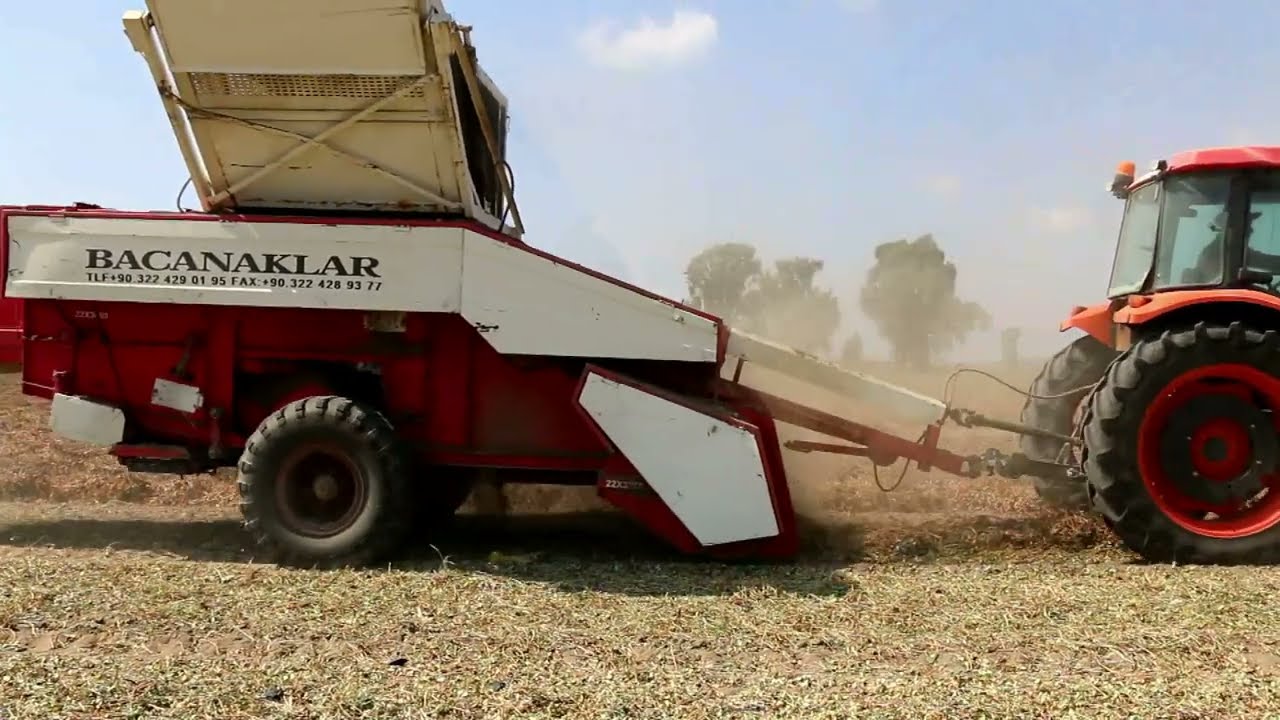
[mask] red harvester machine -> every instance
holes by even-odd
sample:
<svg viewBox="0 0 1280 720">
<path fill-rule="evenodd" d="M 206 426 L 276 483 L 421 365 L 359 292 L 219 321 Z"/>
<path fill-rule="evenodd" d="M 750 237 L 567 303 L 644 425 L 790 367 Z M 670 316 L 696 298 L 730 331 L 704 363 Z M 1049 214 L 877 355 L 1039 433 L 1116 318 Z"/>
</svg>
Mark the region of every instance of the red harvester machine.
<svg viewBox="0 0 1280 720">
<path fill-rule="evenodd" d="M 790 449 L 864 456 L 880 466 L 904 458 L 954 474 L 1071 476 L 1074 464 L 995 454 L 966 458 L 938 448 L 939 431 L 948 416 L 970 424 L 982 418 L 728 327 L 722 320 L 527 246 L 505 159 L 507 101 L 479 66 L 468 33 L 434 0 L 329 0 L 322 14 L 305 0 L 223 0 L 217 3 L 148 0 L 148 10 L 124 16 L 125 33 L 152 73 L 202 207 L 199 211 L 127 212 L 95 207 L 7 207 L 0 210 L 0 245 L 6 248 L 4 297 L 23 302 L 23 392 L 51 400 L 51 426 L 62 436 L 103 446 L 134 471 L 193 473 L 236 465 L 246 528 L 278 563 L 327 566 L 375 562 L 396 551 L 413 530 L 446 521 L 480 481 L 584 484 L 679 550 L 719 557 L 786 557 L 797 545 L 778 423 L 814 430 L 832 441 L 787 443 Z M 900 438 L 841 415 L 850 397 L 926 427 L 918 441 Z M 796 389 L 825 391 L 831 405 L 795 402 Z M 1072 443 L 1072 434 L 1006 426 L 1053 442 Z"/>
</svg>

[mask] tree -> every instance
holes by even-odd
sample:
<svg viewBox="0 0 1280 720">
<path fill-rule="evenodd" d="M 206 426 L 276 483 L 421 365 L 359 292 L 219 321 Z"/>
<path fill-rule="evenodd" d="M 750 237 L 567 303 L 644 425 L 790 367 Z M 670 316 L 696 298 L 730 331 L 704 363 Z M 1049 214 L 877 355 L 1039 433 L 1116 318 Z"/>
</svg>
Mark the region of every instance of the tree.
<svg viewBox="0 0 1280 720">
<path fill-rule="evenodd" d="M 831 339 L 841 320 L 838 301 L 830 290 L 815 285 L 816 276 L 824 267 L 823 261 L 811 258 L 793 257 L 776 260 L 771 268 L 765 269 L 752 246 L 739 243 L 722 243 L 703 250 L 691 259 L 685 273 L 690 305 L 709 311 L 744 329 L 808 352 L 825 355 L 829 350 Z"/>
<path fill-rule="evenodd" d="M 690 260 L 685 273 L 690 305 L 718 315 L 729 322 L 751 314 L 752 309 L 747 307 L 750 291 L 754 289 L 762 271 L 762 265 L 753 246 L 740 243 L 724 243 L 706 248 Z"/>
<path fill-rule="evenodd" d="M 895 361 L 917 368 L 927 367 L 939 356 L 946 353 L 973 331 L 987 329 L 990 325 L 989 315 L 978 304 L 957 298 L 955 292 L 957 271 L 954 264 L 948 260 L 930 233 L 909 241 L 904 239 L 882 244 L 875 248 L 876 263 L 869 271 L 860 298 L 861 309 L 875 324 L 879 332 L 892 346 Z"/>
<path fill-rule="evenodd" d="M 824 266 L 824 262 L 813 258 L 793 257 L 776 260 L 772 269 L 761 275 L 753 297 L 749 297 L 748 306 L 754 311 L 753 328 L 762 335 L 814 354 L 826 355 L 830 348 L 831 339 L 840 323 L 839 301 L 830 290 L 814 285 L 815 278 Z"/>
</svg>

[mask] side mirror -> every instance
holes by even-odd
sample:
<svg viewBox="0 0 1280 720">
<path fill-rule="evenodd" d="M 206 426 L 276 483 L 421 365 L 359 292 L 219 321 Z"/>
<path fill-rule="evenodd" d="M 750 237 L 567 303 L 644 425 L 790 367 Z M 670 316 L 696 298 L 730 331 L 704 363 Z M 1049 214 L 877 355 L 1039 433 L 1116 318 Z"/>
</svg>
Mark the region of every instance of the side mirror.
<svg viewBox="0 0 1280 720">
<path fill-rule="evenodd" d="M 1121 199 L 1126 199 L 1129 194 L 1129 188 L 1135 180 L 1135 165 L 1131 160 L 1120 163 L 1108 189 L 1114 197 Z"/>
</svg>

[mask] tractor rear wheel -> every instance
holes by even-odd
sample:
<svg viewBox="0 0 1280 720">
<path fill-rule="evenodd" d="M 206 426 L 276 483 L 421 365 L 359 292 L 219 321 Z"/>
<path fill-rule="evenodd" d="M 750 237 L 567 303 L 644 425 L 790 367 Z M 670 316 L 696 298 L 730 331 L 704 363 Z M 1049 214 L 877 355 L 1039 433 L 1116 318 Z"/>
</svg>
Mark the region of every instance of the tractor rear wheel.
<svg viewBox="0 0 1280 720">
<path fill-rule="evenodd" d="M 405 454 L 389 422 L 379 412 L 338 396 L 316 396 L 291 402 L 262 421 L 247 443 L 238 467 L 241 509 L 246 527 L 277 564 L 306 567 L 364 566 L 381 560 L 401 548 L 408 536 L 413 507 Z"/>
<path fill-rule="evenodd" d="M 1093 397 L 1085 430 L 1087 483 L 1094 506 L 1125 545 L 1150 561 L 1216 564 L 1260 563 L 1280 561 L 1280 475 L 1277 471 L 1280 422 L 1280 337 L 1273 331 L 1260 332 L 1235 321 L 1229 327 L 1200 323 L 1191 328 L 1176 328 L 1135 343 L 1113 367 Z"/>
<path fill-rule="evenodd" d="M 1022 424 L 1070 436 L 1075 430 L 1078 411 L 1088 393 L 1088 388 L 1101 380 L 1118 353 L 1090 335 L 1085 335 L 1075 340 L 1050 358 L 1031 385 L 1030 394 L 1023 407 L 1021 418 Z M 1067 510 L 1084 510 L 1090 506 L 1084 481 L 1033 477 L 1034 488 L 1041 500 L 1051 507 Z M 1030 459 L 1045 462 L 1069 462 L 1076 459 L 1072 450 L 1065 442 L 1049 438 L 1024 435 L 1020 440 L 1020 451 Z"/>
</svg>

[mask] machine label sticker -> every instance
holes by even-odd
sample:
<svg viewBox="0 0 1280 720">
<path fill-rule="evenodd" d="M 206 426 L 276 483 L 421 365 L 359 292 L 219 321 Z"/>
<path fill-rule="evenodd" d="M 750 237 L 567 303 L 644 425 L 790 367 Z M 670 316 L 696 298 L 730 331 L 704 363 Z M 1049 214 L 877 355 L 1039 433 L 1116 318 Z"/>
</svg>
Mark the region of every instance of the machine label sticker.
<svg viewBox="0 0 1280 720">
<path fill-rule="evenodd" d="M 88 282 L 134 285 L 147 285 L 338 290 L 357 291 L 379 291 L 382 287 L 382 276 L 379 271 L 380 260 L 376 257 L 332 255 L 316 256 L 294 253 L 272 253 L 151 250 L 140 251 L 85 248 L 85 273 Z"/>
<path fill-rule="evenodd" d="M 651 495 L 656 495 L 651 487 L 641 479 L 635 478 L 616 476 L 607 476 L 602 483 L 605 490 L 614 490 L 632 494 Z"/>
</svg>

